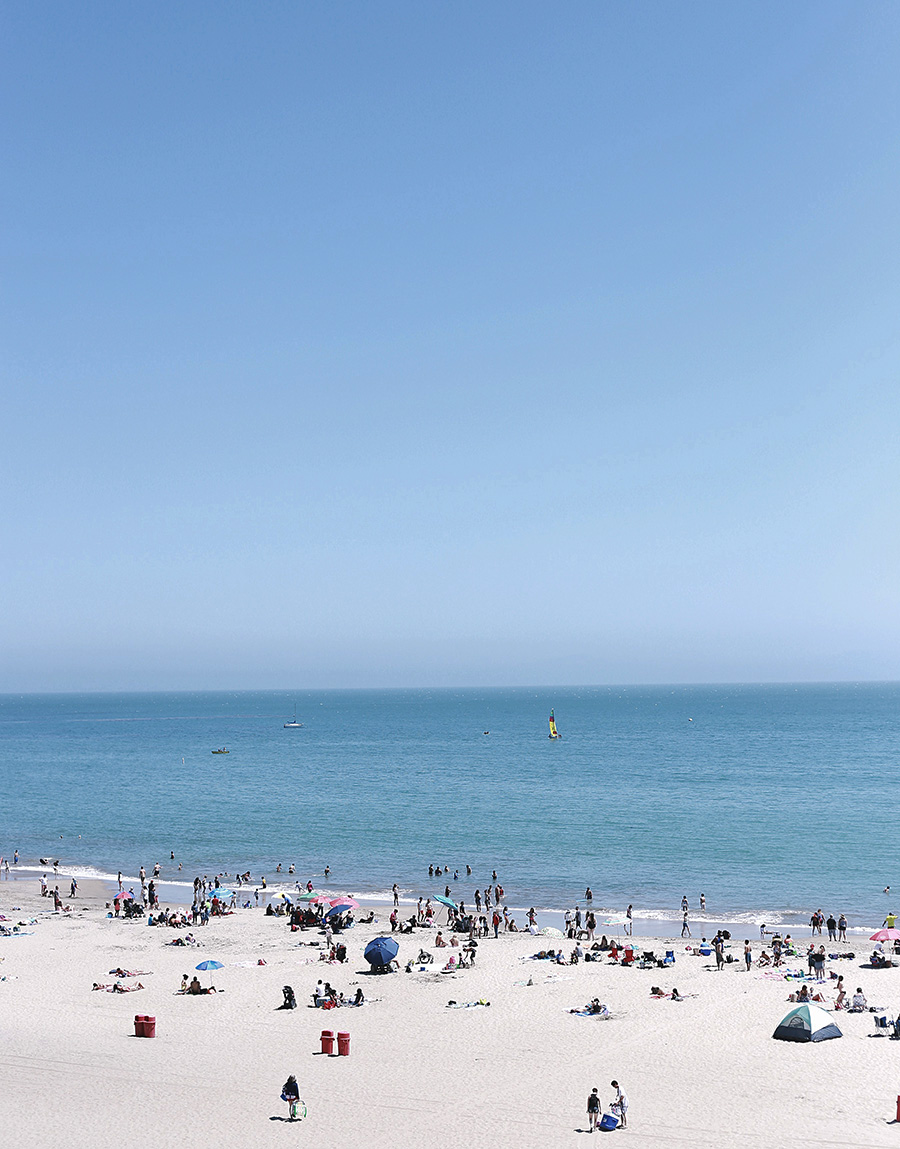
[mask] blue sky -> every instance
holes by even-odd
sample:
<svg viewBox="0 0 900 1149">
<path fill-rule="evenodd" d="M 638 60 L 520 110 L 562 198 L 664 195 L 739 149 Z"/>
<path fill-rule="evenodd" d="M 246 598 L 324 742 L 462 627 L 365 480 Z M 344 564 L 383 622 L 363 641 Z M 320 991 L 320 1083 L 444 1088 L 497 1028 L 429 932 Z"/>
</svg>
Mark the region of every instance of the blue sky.
<svg viewBox="0 0 900 1149">
<path fill-rule="evenodd" d="M 898 414 L 900 283 L 900 10 L 892 3 L 799 4 L 154 4 L 4 5 L 0 12 L 2 335 L 0 445 L 0 690 L 799 680 L 900 677 Z"/>
</svg>

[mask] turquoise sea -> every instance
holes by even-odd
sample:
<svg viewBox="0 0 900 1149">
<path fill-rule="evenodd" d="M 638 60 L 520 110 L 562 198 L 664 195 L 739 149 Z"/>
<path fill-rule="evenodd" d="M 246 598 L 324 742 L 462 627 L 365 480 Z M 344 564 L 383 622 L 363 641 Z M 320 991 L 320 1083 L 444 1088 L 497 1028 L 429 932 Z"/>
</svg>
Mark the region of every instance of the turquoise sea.
<svg viewBox="0 0 900 1149">
<path fill-rule="evenodd" d="M 510 906 L 565 907 L 592 886 L 595 905 L 620 910 L 632 902 L 639 916 L 680 918 L 680 899 L 686 892 L 695 911 L 702 891 L 715 918 L 789 923 L 808 919 L 812 909 L 847 913 L 853 923 L 881 922 L 888 907 L 883 888 L 893 885 L 900 907 L 900 864 L 892 832 L 900 819 L 900 684 L 403 690 L 0 696 L 0 854 L 19 852 L 23 869 L 43 857 L 59 858 L 66 871 L 133 875 L 160 860 L 165 879 L 248 869 L 273 881 L 277 863 L 314 878 L 330 865 L 332 887 L 364 894 L 384 893 L 396 880 L 407 897 L 442 892 L 448 877 L 428 879 L 429 862 L 461 871 L 452 893 L 468 900 L 496 868 Z M 562 739 L 547 738 L 549 708 L 554 707 Z M 303 729 L 283 729 L 296 710 Z"/>
</svg>

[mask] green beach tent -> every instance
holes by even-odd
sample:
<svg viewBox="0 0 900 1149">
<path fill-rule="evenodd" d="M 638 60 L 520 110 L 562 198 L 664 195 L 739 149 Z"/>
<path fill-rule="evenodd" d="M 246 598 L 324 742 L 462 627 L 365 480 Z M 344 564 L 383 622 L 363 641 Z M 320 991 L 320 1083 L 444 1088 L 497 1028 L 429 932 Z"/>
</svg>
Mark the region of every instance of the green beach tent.
<svg viewBox="0 0 900 1149">
<path fill-rule="evenodd" d="M 793 1008 L 784 1017 L 774 1032 L 773 1037 L 780 1040 L 803 1042 L 816 1042 L 841 1037 L 842 1033 L 835 1023 L 831 1015 L 817 1005 L 804 1003 Z"/>
</svg>

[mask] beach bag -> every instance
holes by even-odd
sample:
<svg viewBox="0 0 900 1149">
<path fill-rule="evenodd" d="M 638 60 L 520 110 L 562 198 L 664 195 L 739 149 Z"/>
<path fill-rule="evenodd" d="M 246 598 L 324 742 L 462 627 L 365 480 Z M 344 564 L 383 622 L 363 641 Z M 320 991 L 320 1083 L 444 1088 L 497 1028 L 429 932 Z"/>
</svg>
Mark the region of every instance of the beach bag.
<svg viewBox="0 0 900 1149">
<path fill-rule="evenodd" d="M 614 1131 L 618 1126 L 619 1120 L 616 1116 L 607 1113 L 603 1115 L 599 1123 L 599 1128 L 603 1131 Z"/>
</svg>

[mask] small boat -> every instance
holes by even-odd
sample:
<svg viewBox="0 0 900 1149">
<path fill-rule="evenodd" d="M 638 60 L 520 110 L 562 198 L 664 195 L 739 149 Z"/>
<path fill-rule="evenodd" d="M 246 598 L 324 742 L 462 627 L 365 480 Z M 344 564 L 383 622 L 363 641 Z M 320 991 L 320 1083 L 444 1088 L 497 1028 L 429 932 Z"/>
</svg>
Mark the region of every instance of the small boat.
<svg viewBox="0 0 900 1149">
<path fill-rule="evenodd" d="M 561 737 L 557 729 L 555 721 L 554 710 L 552 708 L 549 716 L 549 729 L 550 731 L 548 737 L 551 739 L 557 739 Z"/>
<path fill-rule="evenodd" d="M 224 747 L 219 749 L 215 749 L 210 752 L 213 754 L 227 754 L 231 752 L 226 748 Z"/>
<path fill-rule="evenodd" d="M 292 721 L 283 724 L 284 729 L 303 728 L 303 723 L 297 721 L 296 712 L 296 707 Z"/>
</svg>

